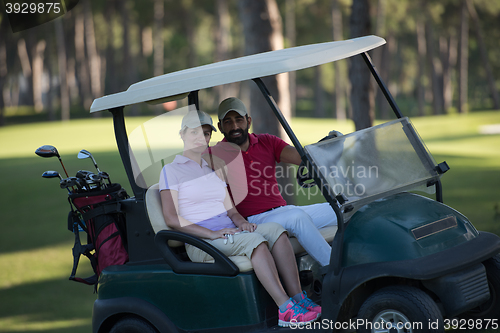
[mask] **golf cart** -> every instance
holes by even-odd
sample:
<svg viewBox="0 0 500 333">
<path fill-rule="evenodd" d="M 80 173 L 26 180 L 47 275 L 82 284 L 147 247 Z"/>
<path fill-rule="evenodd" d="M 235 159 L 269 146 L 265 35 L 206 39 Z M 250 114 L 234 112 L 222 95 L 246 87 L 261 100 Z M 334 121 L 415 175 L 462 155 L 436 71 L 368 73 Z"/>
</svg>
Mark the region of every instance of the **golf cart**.
<svg viewBox="0 0 500 333">
<path fill-rule="evenodd" d="M 320 232 L 332 246 L 331 262 L 326 272 L 291 238 L 297 261 L 302 287 L 323 308 L 321 320 L 302 328 L 324 332 L 340 330 L 364 332 L 443 332 L 445 328 L 473 322 L 474 328 L 498 328 L 500 312 L 500 238 L 494 234 L 477 231 L 466 217 L 442 203 L 441 175 L 449 169 L 446 163 L 436 163 L 409 120 L 404 117 L 372 64 L 367 52 L 386 43 L 375 35 L 348 40 L 302 46 L 243 57 L 171 73 L 136 83 L 126 91 L 96 99 L 91 106 L 91 113 L 106 110 L 112 113 L 117 145 L 132 191 L 132 197 L 121 200 L 121 208 L 125 212 L 129 260 L 126 264 L 110 266 L 103 270 L 99 279 L 97 299 L 93 309 L 93 332 L 254 332 L 291 331 L 299 327 L 278 328 L 276 305 L 258 281 L 247 257 L 227 257 L 204 241 L 188 234 L 168 229 L 163 218 L 157 183 L 161 168 L 174 153 L 165 146 L 167 132 L 178 133 L 182 112 L 159 116 L 127 134 L 124 113 L 125 106 L 143 102 L 152 103 L 188 99 L 188 108 L 203 109 L 198 96 L 198 90 L 246 80 L 254 81 L 304 161 L 298 176 L 301 186 L 308 187 L 316 184 L 336 216 L 339 226 L 323 228 Z M 261 77 L 307 68 L 355 56 L 363 58 L 395 113 L 396 120 L 346 135 L 333 134 L 316 143 L 302 146 L 264 84 Z M 185 243 L 197 246 L 215 258 L 212 263 L 194 263 L 189 260 L 184 249 Z M 435 190 L 436 201 L 414 192 Z"/>
</svg>

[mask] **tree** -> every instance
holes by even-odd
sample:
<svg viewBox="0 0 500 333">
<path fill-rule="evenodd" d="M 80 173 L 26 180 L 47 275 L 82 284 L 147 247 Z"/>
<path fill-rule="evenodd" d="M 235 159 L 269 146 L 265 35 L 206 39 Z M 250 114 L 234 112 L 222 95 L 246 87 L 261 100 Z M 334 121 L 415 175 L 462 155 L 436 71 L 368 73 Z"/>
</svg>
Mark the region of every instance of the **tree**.
<svg viewBox="0 0 500 333">
<path fill-rule="evenodd" d="M 432 23 L 430 18 L 428 18 L 425 24 L 426 47 L 427 49 L 427 60 L 430 66 L 431 75 L 431 80 L 433 108 L 433 112 L 435 115 L 442 114 L 444 110 L 443 90 L 442 81 L 442 76 L 443 72 L 441 60 L 436 54 L 434 44 L 435 40 L 433 30 Z"/>
<path fill-rule="evenodd" d="M 286 0 L 286 6 L 285 25 L 286 29 L 285 32 L 287 44 L 287 47 L 294 47 L 296 44 L 296 24 L 295 20 L 296 12 L 295 0 Z M 290 104 L 291 106 L 291 115 L 295 115 L 296 101 L 296 75 L 295 71 L 288 73 L 289 77 Z"/>
<path fill-rule="evenodd" d="M 70 104 L 68 88 L 67 81 L 67 72 L 66 51 L 66 47 L 64 37 L 63 18 L 59 18 L 54 20 L 56 36 L 57 44 L 58 63 L 59 75 L 60 97 L 61 119 L 66 121 L 70 119 Z"/>
<path fill-rule="evenodd" d="M 8 72 L 7 60 L 7 56 L 6 43 L 5 38 L 0 38 L 0 126 L 4 126 L 4 116 L 5 104 L 3 90 L 4 92 L 4 85 L 6 81 Z M 3 36 L 7 29 L 7 21 L 4 16 L 0 23 L 0 36 Z"/>
<path fill-rule="evenodd" d="M 84 13 L 81 7 L 74 8 L 74 29 L 75 33 L 74 37 L 76 68 L 78 78 L 80 98 L 81 102 L 86 109 L 89 108 L 92 102 L 92 98 L 90 84 L 90 75 L 88 66 L 88 62 L 86 58 L 85 45 L 85 18 Z"/>
<path fill-rule="evenodd" d="M 245 54 L 247 55 L 265 52 L 284 48 L 283 47 L 282 20 L 275 0 L 245 0 L 239 2 L 240 16 L 243 24 L 245 41 Z M 268 133 L 280 136 L 280 127 L 275 117 L 270 117 L 269 106 L 256 86 L 252 85 L 250 96 L 250 108 L 252 116 L 255 120 L 253 124 L 253 130 L 257 133 Z M 280 75 L 264 78 L 263 80 L 283 113 L 289 119 L 290 117 L 290 102 L 288 86 L 288 77 L 285 73 Z"/>
<path fill-rule="evenodd" d="M 468 20 L 469 20 L 466 0 L 463 0 L 462 4 L 461 15 L 460 27 L 459 60 L 459 100 L 458 109 L 459 113 L 467 113 L 469 108 L 468 105 L 468 61 L 469 29 Z"/>
<path fill-rule="evenodd" d="M 480 52 L 482 61 L 486 71 L 488 81 L 488 85 L 493 102 L 494 109 L 500 109 L 500 101 L 493 74 L 490 63 L 488 57 L 485 45 L 482 30 L 479 19 L 472 0 L 465 0 L 466 5 L 470 16 L 475 26 L 475 30 L 477 41 L 479 45 Z"/>
<path fill-rule="evenodd" d="M 229 54 L 232 44 L 230 31 L 231 23 L 231 19 L 227 0 L 216 0 L 216 21 L 217 23 L 215 31 L 215 62 L 226 60 L 229 58 Z M 216 96 L 216 100 L 220 101 L 235 94 L 233 87 L 225 85 L 226 86 L 221 86 L 215 87 Z"/>
<path fill-rule="evenodd" d="M 153 43 L 154 54 L 153 75 L 158 76 L 164 74 L 164 41 L 163 37 L 164 23 L 164 0 L 155 0 L 154 5 L 154 25 L 153 36 L 154 34 Z"/>
<path fill-rule="evenodd" d="M 239 2 L 239 6 L 240 16 L 243 23 L 245 42 L 245 53 L 247 55 L 280 49 L 284 46 L 282 30 L 282 20 L 275 0 L 244 0 Z M 252 85 L 250 93 L 250 102 L 249 109 L 251 113 L 253 121 L 253 131 L 257 133 L 267 133 L 285 137 L 282 128 L 278 124 L 277 119 L 270 112 L 269 106 L 256 86 Z M 291 111 L 290 107 L 289 82 L 288 75 L 283 74 L 263 78 L 263 80 L 281 110 L 287 119 L 290 120 Z M 278 177 L 278 183 L 284 188 L 291 180 L 287 172 L 283 172 L 283 177 Z M 292 194 L 285 191 L 281 194 L 288 204 L 292 204 L 295 200 Z"/>
<path fill-rule="evenodd" d="M 349 84 L 346 79 L 345 71 L 340 61 L 336 61 L 334 64 L 335 81 L 334 84 L 334 101 L 336 118 L 339 120 L 346 120 L 346 103 L 345 99 L 348 88 L 345 86 Z M 332 0 L 332 10 L 331 8 L 332 15 L 333 40 L 338 41 L 343 40 L 343 26 L 342 13 L 339 6 L 338 0 Z"/>
<path fill-rule="evenodd" d="M 356 130 L 371 127 L 374 119 L 374 90 L 371 81 L 371 75 L 361 56 L 351 57 L 351 64 L 349 72 L 349 77 L 352 85 L 351 92 L 351 101 L 353 112 L 353 119 Z M 350 33 L 352 38 L 369 35 L 370 33 L 370 5 L 368 0 L 353 0 L 352 7 L 352 11 L 350 19 Z"/>
<path fill-rule="evenodd" d="M 417 83 L 417 94 L 418 116 L 425 116 L 425 97 L 426 93 L 425 78 L 425 58 L 427 51 L 426 47 L 425 34 L 425 28 L 423 20 L 417 17 L 416 24 L 416 29 L 418 66 Z"/>
</svg>

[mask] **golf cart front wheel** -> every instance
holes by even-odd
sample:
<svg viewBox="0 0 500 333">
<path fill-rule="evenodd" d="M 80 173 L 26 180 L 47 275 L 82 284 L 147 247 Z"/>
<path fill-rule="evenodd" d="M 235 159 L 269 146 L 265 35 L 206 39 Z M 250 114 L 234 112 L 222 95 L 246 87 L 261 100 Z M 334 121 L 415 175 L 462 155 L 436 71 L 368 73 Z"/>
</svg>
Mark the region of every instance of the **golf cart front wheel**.
<svg viewBox="0 0 500 333">
<path fill-rule="evenodd" d="M 388 332 L 408 333 L 427 332 L 434 332 L 432 333 L 444 332 L 443 319 L 440 311 L 436 304 L 429 295 L 417 288 L 408 286 L 391 286 L 379 290 L 369 297 L 362 305 L 358 313 L 357 322 L 362 324 L 357 326 L 357 332 L 361 333 Z"/>
<path fill-rule="evenodd" d="M 486 269 L 487 276 L 490 294 L 490 299 L 483 304 L 461 315 L 460 314 L 460 318 L 467 319 L 490 319 L 500 318 L 500 255 L 496 255 L 483 263 Z"/>
<path fill-rule="evenodd" d="M 151 324 L 144 320 L 136 317 L 126 317 L 119 320 L 111 329 L 110 333 L 159 333 Z"/>
</svg>

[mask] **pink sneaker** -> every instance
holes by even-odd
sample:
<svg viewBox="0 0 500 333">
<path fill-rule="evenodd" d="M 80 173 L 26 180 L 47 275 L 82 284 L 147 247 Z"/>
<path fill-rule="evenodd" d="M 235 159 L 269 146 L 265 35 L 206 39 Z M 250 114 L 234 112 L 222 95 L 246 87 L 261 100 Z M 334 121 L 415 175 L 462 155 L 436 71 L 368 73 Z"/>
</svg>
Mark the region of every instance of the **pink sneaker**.
<svg viewBox="0 0 500 333">
<path fill-rule="evenodd" d="M 278 325 L 281 327 L 288 327 L 292 325 L 297 326 L 302 326 L 308 323 L 312 322 L 318 318 L 318 313 L 310 311 L 303 307 L 298 305 L 293 299 L 290 299 L 292 303 L 288 305 L 286 310 L 283 312 L 279 309 L 279 320 Z"/>
<path fill-rule="evenodd" d="M 322 308 L 321 310 L 321 306 L 320 306 L 307 297 L 307 295 L 305 291 L 303 291 L 302 296 L 302 300 L 300 300 L 297 304 L 305 308 L 309 311 L 315 312 L 319 314 L 321 314 Z"/>
</svg>

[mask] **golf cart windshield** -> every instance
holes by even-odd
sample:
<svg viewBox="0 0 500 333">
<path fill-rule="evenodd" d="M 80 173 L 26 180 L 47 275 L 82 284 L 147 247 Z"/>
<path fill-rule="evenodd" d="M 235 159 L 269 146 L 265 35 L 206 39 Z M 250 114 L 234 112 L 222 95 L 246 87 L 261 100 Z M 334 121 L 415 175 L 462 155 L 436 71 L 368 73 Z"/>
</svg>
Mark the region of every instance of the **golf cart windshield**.
<svg viewBox="0 0 500 333">
<path fill-rule="evenodd" d="M 306 151 L 311 157 L 316 168 L 335 196 L 342 194 L 349 200 L 343 204 L 344 219 L 346 220 L 360 207 L 370 202 L 395 193 L 422 188 L 426 188 L 439 178 L 436 168 L 436 163 L 421 140 L 408 118 L 401 118 L 390 122 L 342 136 L 315 143 L 304 147 Z"/>
</svg>

